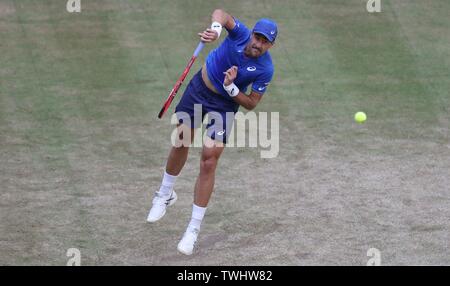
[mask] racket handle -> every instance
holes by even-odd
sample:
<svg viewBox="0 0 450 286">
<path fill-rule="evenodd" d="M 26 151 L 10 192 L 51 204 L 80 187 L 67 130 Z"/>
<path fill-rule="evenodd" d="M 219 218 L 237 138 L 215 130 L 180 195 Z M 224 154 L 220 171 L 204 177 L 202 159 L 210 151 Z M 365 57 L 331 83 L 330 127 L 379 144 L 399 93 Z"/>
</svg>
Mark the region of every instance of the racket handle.
<svg viewBox="0 0 450 286">
<path fill-rule="evenodd" d="M 199 57 L 198 56 L 200 52 L 203 48 L 205 44 L 202 42 L 200 42 L 197 47 L 195 51 L 194 52 L 193 56 L 195 57 Z"/>
</svg>

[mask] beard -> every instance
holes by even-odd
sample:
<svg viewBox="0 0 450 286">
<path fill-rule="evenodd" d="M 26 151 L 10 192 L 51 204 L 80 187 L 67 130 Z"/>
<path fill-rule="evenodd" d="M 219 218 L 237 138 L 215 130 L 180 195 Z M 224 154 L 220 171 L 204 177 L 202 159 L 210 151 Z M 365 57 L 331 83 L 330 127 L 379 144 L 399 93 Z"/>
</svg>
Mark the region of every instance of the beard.
<svg viewBox="0 0 450 286">
<path fill-rule="evenodd" d="M 254 58 L 258 57 L 262 55 L 262 50 L 253 45 L 248 45 L 245 50 L 245 54 L 246 56 Z"/>
</svg>

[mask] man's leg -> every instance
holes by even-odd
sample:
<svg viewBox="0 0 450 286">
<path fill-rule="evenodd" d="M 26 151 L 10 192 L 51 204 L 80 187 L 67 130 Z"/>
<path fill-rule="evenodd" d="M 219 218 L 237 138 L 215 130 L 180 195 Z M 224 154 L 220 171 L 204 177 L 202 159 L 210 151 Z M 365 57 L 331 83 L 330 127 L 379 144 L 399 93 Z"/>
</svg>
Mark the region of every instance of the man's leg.
<svg viewBox="0 0 450 286">
<path fill-rule="evenodd" d="M 213 140 L 208 137 L 203 148 L 200 163 L 200 172 L 197 178 L 194 193 L 194 201 L 191 220 L 183 237 L 178 246 L 179 251 L 187 255 L 192 254 L 195 242 L 196 242 L 202 221 L 205 214 L 207 205 L 213 192 L 215 177 L 215 171 L 220 157 L 224 148 L 224 144 Z"/>
<path fill-rule="evenodd" d="M 194 137 L 194 133 L 195 129 L 190 128 L 185 125 L 179 124 L 177 128 L 178 130 L 177 146 L 180 147 L 173 146 L 170 151 L 166 165 L 166 173 L 172 176 L 178 176 L 182 169 L 187 159 L 188 155 L 189 147 L 186 143 L 190 141 L 191 144 Z M 184 132 L 188 132 L 189 128 L 191 133 L 190 140 L 186 141 L 184 136 Z M 183 143 L 184 140 L 184 145 Z"/>
<path fill-rule="evenodd" d="M 208 203 L 212 193 L 214 185 L 215 179 L 215 172 L 217 165 L 219 159 L 224 149 L 224 144 L 213 140 L 207 137 L 206 144 L 203 148 L 200 163 L 200 172 L 195 185 L 194 198 L 194 204 L 201 207 L 206 207 Z M 212 147 L 207 147 L 212 145 Z"/>
<path fill-rule="evenodd" d="M 189 144 L 192 143 L 195 129 L 193 129 L 188 126 L 179 123 L 177 130 L 176 146 L 172 147 L 166 164 L 166 168 L 159 191 L 155 193 L 155 196 L 152 202 L 152 207 L 148 215 L 147 220 L 149 222 L 155 222 L 162 218 L 165 214 L 167 207 L 173 205 L 177 199 L 177 196 L 173 188 L 177 178 L 183 167 L 187 159 L 189 148 Z M 186 132 L 189 132 L 190 137 L 186 136 Z"/>
</svg>

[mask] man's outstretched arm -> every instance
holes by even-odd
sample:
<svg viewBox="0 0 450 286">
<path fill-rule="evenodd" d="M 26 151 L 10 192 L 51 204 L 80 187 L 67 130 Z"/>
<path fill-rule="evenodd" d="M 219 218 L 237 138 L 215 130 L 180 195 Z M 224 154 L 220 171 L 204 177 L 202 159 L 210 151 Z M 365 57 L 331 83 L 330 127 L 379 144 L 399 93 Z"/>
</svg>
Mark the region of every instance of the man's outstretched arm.
<svg viewBox="0 0 450 286">
<path fill-rule="evenodd" d="M 211 20 L 213 22 L 217 21 L 218 22 L 224 27 L 228 30 L 232 30 L 235 26 L 235 22 L 233 17 L 222 9 L 217 9 L 212 13 Z"/>
<path fill-rule="evenodd" d="M 197 33 L 200 37 L 202 42 L 206 43 L 210 43 L 214 41 L 219 38 L 223 26 L 228 30 L 232 30 L 236 24 L 233 17 L 222 9 L 215 9 L 211 16 L 212 26 L 201 33 Z"/>
</svg>

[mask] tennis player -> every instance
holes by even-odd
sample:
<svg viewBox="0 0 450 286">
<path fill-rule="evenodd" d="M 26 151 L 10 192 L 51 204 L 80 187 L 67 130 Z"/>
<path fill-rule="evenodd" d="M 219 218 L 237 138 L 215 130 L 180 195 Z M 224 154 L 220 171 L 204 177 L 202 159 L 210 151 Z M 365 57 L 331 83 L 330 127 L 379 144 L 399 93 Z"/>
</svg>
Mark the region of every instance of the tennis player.
<svg viewBox="0 0 450 286">
<path fill-rule="evenodd" d="M 201 123 L 194 119 L 194 105 L 201 105 L 202 118 L 205 114 L 213 115 L 206 127 L 208 136 L 203 147 L 200 162 L 200 170 L 194 189 L 194 199 L 191 219 L 183 236 L 178 245 L 178 250 L 187 255 L 192 254 L 214 185 L 216 167 L 230 133 L 234 118 L 225 114 L 235 114 L 241 105 L 248 110 L 254 109 L 260 101 L 272 79 L 274 71 L 271 56 L 268 50 L 273 46 L 278 33 L 276 22 L 269 19 L 259 19 L 252 30 L 246 27 L 244 23 L 218 8 L 212 14 L 212 22 L 211 27 L 198 34 L 203 43 L 212 43 L 220 37 L 223 28 L 227 29 L 228 35 L 219 47 L 210 52 L 201 70 L 192 78 L 175 110 L 179 121 L 178 134 L 180 141 L 187 135 L 192 140 L 194 133 Z M 167 207 L 175 203 L 177 196 L 173 188 L 177 178 L 187 160 L 189 144 L 172 147 L 169 155 L 160 189 L 155 194 L 147 220 L 149 222 L 155 222 L 162 218 L 166 212 Z M 249 85 L 252 89 L 247 95 L 246 91 Z"/>
</svg>

